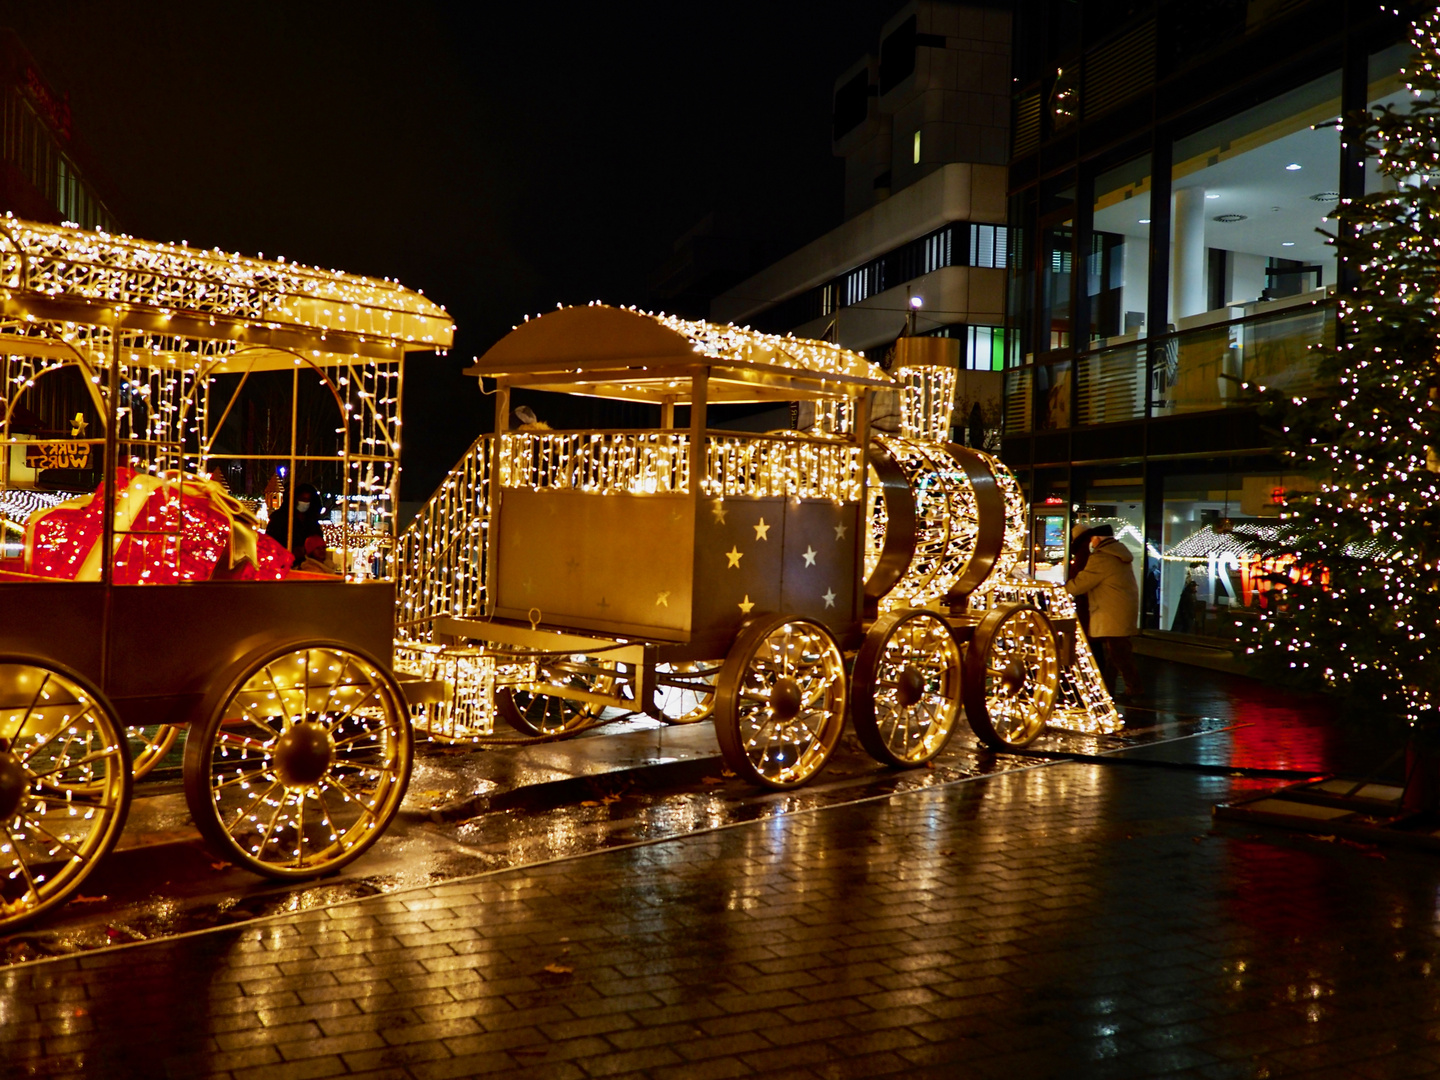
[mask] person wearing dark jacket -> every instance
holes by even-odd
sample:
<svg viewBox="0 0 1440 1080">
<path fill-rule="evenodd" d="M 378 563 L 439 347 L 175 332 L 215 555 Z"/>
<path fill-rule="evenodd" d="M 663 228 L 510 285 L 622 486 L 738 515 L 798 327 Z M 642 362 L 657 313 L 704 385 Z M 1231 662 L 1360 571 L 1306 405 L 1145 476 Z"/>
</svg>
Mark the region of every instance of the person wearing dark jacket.
<svg viewBox="0 0 1440 1080">
<path fill-rule="evenodd" d="M 294 558 L 293 565 L 298 567 L 309 556 L 323 559 L 325 546 L 320 521 L 321 506 L 318 492 L 311 484 L 297 485 L 294 494 L 294 537 L 290 537 L 290 493 L 286 493 L 279 507 L 270 514 L 265 534 L 290 549 Z"/>
<path fill-rule="evenodd" d="M 1103 649 L 1102 674 L 1107 686 L 1114 690 L 1116 670 L 1123 680 L 1126 694 L 1133 697 L 1141 693 L 1139 676 L 1134 663 L 1131 637 L 1137 632 L 1139 608 L 1139 591 L 1132 568 L 1133 556 L 1125 546 L 1112 536 L 1091 535 L 1090 552 L 1083 570 L 1065 584 L 1067 591 L 1076 596 L 1088 596 L 1090 609 L 1090 640 Z"/>
</svg>

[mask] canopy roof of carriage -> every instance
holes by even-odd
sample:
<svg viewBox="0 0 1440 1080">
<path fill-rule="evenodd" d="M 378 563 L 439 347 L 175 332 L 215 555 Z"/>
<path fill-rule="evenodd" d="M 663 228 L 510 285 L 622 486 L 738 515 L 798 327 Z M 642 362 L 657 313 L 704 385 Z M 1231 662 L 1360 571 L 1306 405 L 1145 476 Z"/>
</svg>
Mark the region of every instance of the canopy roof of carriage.
<svg viewBox="0 0 1440 1080">
<path fill-rule="evenodd" d="M 128 351 L 123 362 L 163 366 L 205 365 L 211 372 L 291 368 L 299 361 L 322 365 L 353 362 L 355 358 L 398 361 L 406 352 L 442 350 L 452 345 L 453 321 L 443 307 L 395 282 L 267 259 L 21 220 L 7 214 L 0 222 L 0 352 L 102 363 L 117 338 Z"/>
<path fill-rule="evenodd" d="M 862 356 L 828 342 L 762 333 L 746 327 L 710 323 L 597 304 L 559 309 L 520 324 L 468 368 L 466 374 L 495 377 L 506 385 L 641 402 L 688 404 L 693 398 L 692 376 L 708 369 L 705 397 L 712 402 L 758 402 L 855 396 L 867 389 L 896 387 L 894 380 Z"/>
</svg>

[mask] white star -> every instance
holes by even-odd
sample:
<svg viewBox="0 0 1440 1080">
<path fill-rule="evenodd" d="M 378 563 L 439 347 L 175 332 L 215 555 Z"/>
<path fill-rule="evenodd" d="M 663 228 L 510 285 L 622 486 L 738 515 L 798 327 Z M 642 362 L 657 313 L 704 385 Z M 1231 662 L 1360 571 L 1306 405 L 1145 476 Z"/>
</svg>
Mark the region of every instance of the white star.
<svg viewBox="0 0 1440 1080">
<path fill-rule="evenodd" d="M 837 542 L 843 539 L 846 535 L 847 527 L 844 523 L 835 525 L 834 529 Z"/>
<path fill-rule="evenodd" d="M 833 608 L 835 605 L 836 594 L 832 590 L 828 590 L 822 597 L 825 601 L 826 608 Z"/>
<path fill-rule="evenodd" d="M 815 560 L 817 553 L 813 548 L 814 547 L 807 546 L 807 550 L 803 554 L 805 561 L 805 567 L 815 566 Z"/>
</svg>

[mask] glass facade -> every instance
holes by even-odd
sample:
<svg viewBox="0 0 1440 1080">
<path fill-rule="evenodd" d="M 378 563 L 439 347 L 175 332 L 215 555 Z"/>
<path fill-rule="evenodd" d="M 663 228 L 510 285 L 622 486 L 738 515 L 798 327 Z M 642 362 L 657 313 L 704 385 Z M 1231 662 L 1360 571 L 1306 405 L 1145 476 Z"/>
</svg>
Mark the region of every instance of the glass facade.
<svg viewBox="0 0 1440 1080">
<path fill-rule="evenodd" d="M 1408 58 L 1404 21 L 1350 3 L 1320 18 L 1322 3 L 1304 0 L 1226 24 L 1202 41 L 1179 4 L 1051 5 L 1021 1 L 1015 41 L 1045 49 L 1046 64 L 1029 66 L 1017 55 L 1011 181 L 1003 456 L 1028 486 L 1034 572 L 1062 576 L 1075 521 L 1106 522 L 1132 551 L 1145 630 L 1232 641 L 1240 624 L 1275 598 L 1266 591 L 1255 550 L 1280 513 L 1283 493 L 1312 481 L 1285 473 L 1255 412 L 1256 387 L 1302 396 L 1315 393 L 1318 358 L 1337 343 L 1338 298 L 1349 286 L 1333 245 L 1335 207 L 1382 183 L 1359 146 L 1347 146 L 1339 118 L 1366 105 L 1403 106 L 1408 96 L 1398 72 Z M 1044 103 L 1037 131 L 1019 123 L 1035 99 Z"/>
</svg>

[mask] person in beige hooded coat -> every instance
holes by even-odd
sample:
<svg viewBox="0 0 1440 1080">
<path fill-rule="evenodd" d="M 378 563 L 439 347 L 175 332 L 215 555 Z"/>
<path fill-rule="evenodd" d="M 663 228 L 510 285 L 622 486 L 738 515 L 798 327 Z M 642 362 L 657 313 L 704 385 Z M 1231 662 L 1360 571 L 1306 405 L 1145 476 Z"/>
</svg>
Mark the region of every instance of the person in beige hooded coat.
<svg viewBox="0 0 1440 1080">
<path fill-rule="evenodd" d="M 1139 608 L 1139 592 L 1132 567 L 1133 555 L 1123 544 L 1112 536 L 1091 535 L 1090 555 L 1083 569 L 1065 585 L 1073 595 L 1089 597 L 1089 638 L 1103 649 L 1102 674 L 1107 685 L 1113 692 L 1116 669 L 1123 680 L 1126 693 L 1133 697 L 1141 693 L 1139 676 L 1134 663 L 1131 638 L 1137 631 Z"/>
</svg>

